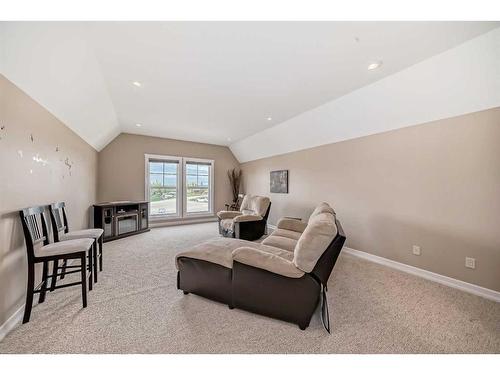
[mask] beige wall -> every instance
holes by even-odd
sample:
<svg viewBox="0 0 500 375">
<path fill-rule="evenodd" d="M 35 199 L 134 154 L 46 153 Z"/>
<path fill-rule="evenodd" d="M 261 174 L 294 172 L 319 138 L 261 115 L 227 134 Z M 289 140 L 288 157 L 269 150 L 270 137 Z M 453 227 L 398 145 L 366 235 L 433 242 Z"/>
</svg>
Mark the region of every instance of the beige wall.
<svg viewBox="0 0 500 375">
<path fill-rule="evenodd" d="M 347 246 L 492 289 L 500 292 L 500 108 L 486 111 L 323 146 L 242 164 L 245 191 L 254 194 L 270 195 L 272 203 L 270 222 L 274 224 L 281 215 L 298 216 L 307 219 L 316 204 L 323 200 L 332 203 L 347 235 Z M 269 194 L 269 171 L 289 169 L 289 194 Z M 476 258 L 476 270 L 464 268 L 465 255 Z M 421 246 L 422 256 L 416 256 L 411 253 L 413 244 Z"/>
<path fill-rule="evenodd" d="M 61 200 L 67 202 L 70 228 L 79 229 L 87 226 L 89 221 L 89 206 L 95 202 L 96 190 L 97 152 L 61 122 L 0 74 L 0 125 L 5 127 L 0 134 L 0 326 L 24 303 L 26 283 L 26 252 L 18 210 L 28 206 L 45 204 Z M 71 175 L 69 167 L 65 164 L 66 158 L 71 167 Z"/>
<path fill-rule="evenodd" d="M 286 215 L 307 218 L 316 204 L 324 199 L 334 205 L 348 237 L 347 246 L 500 291 L 500 146 L 500 108 L 296 152 L 243 164 L 245 192 L 272 196 L 270 223 L 275 223 L 279 217 Z M 239 165 L 227 147 L 128 134 L 121 134 L 105 148 L 99 154 L 62 123 L 11 83 L 0 75 L 0 125 L 5 127 L 0 134 L 0 326 L 24 303 L 26 276 L 26 252 L 17 211 L 23 207 L 63 200 L 68 203 L 70 227 L 76 229 L 88 226 L 89 206 L 97 200 L 144 199 L 144 154 L 149 153 L 215 159 L 215 209 L 219 210 L 232 198 L 226 175 L 228 169 Z M 269 171 L 279 169 L 290 169 L 290 194 L 269 194 Z M 464 256 L 476 257 L 476 270 L 464 268 Z M 423 254 L 419 257 L 411 255 L 412 244 L 421 245 Z M 67 157 L 71 170 L 65 163 Z"/>
<path fill-rule="evenodd" d="M 214 207 L 216 212 L 224 208 L 224 204 L 233 200 L 227 176 L 227 170 L 240 166 L 228 147 L 154 137 L 129 134 L 120 134 L 99 153 L 98 188 L 98 201 L 123 200 L 140 200 L 145 198 L 145 154 L 153 154 L 211 159 L 215 161 L 214 168 Z"/>
</svg>

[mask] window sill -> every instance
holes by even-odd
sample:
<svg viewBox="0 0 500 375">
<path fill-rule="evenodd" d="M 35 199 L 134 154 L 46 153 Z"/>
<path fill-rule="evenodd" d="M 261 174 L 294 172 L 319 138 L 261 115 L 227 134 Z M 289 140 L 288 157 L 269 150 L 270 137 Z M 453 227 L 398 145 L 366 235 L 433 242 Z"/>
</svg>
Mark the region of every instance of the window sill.
<svg viewBox="0 0 500 375">
<path fill-rule="evenodd" d="M 149 222 L 151 227 L 157 227 L 175 225 L 190 224 L 206 222 L 213 222 L 217 221 L 217 217 L 212 214 L 207 215 L 202 215 L 183 217 L 168 217 L 150 218 Z"/>
<path fill-rule="evenodd" d="M 184 216 L 180 216 L 158 215 L 150 215 L 148 219 L 152 222 L 161 221 L 183 221 L 191 219 L 202 218 L 216 218 L 216 215 L 213 213 L 190 213 L 192 214 L 187 214 Z"/>
<path fill-rule="evenodd" d="M 211 212 L 202 212 L 198 213 L 195 212 L 191 213 L 185 213 L 184 219 L 188 218 L 192 218 L 209 217 L 214 217 L 216 216 L 215 213 Z"/>
</svg>

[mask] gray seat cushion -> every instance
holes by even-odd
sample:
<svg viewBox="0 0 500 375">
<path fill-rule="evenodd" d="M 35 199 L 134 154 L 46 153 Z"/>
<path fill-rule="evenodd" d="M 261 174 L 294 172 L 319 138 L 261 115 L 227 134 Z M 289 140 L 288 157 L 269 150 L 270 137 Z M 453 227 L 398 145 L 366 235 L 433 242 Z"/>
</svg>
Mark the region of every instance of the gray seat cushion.
<svg viewBox="0 0 500 375">
<path fill-rule="evenodd" d="M 84 252 L 88 250 L 92 247 L 94 240 L 89 238 L 84 238 L 80 239 L 77 239 L 58 242 L 49 244 L 45 246 L 35 249 L 35 257 L 43 257 L 50 256 L 67 254 L 79 252 Z"/>
<path fill-rule="evenodd" d="M 295 247 L 297 243 L 297 240 L 290 238 L 279 236 L 273 234 L 262 241 L 264 245 L 276 247 L 290 252 L 293 252 Z"/>
<path fill-rule="evenodd" d="M 271 253 L 291 261 L 293 260 L 293 253 L 278 248 L 267 246 L 262 244 L 244 240 L 228 238 L 218 238 L 206 241 L 176 255 L 176 266 L 178 269 L 178 264 L 177 260 L 181 257 L 185 257 L 202 260 L 221 265 L 228 268 L 232 268 L 233 260 L 232 254 L 235 249 L 242 247 L 248 247 L 257 249 Z"/>
<path fill-rule="evenodd" d="M 95 229 L 87 229 L 75 231 L 71 231 L 67 233 L 64 233 L 60 235 L 60 239 L 65 241 L 68 240 L 74 239 L 89 238 L 98 239 L 103 233 L 103 229 L 97 228 L 93 228 Z"/>
<path fill-rule="evenodd" d="M 221 219 L 232 219 L 237 216 L 242 215 L 242 212 L 238 211 L 219 211 L 217 214 L 217 216 Z"/>
<path fill-rule="evenodd" d="M 279 229 L 279 228 L 274 231 L 273 231 L 271 235 L 273 236 L 277 236 L 289 238 L 291 239 L 298 240 L 302 234 L 301 232 L 298 232 L 290 230 L 284 229 Z"/>
<path fill-rule="evenodd" d="M 303 276 L 304 272 L 297 268 L 293 263 L 293 262 L 283 257 L 270 252 L 248 247 L 241 247 L 233 251 L 233 261 L 234 261 L 271 272 L 277 274 L 287 277 L 295 278 L 299 278 Z"/>
</svg>

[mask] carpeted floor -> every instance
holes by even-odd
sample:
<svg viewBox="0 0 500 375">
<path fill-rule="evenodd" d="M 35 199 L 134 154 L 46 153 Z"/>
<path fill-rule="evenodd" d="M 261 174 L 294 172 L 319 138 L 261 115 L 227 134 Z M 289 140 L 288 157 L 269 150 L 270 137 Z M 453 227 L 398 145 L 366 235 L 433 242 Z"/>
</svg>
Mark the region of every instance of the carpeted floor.
<svg viewBox="0 0 500 375">
<path fill-rule="evenodd" d="M 174 265 L 174 254 L 194 244 L 217 235 L 216 223 L 209 223 L 153 229 L 148 233 L 104 244 L 104 268 L 98 283 L 90 294 L 88 308 L 82 309 L 79 287 L 69 288 L 49 293 L 45 303 L 34 307 L 30 323 L 18 327 L 0 343 L 0 353 L 500 353 L 500 304 L 490 301 L 344 254 L 339 259 L 330 280 L 328 294 L 331 318 L 332 334 L 328 335 L 322 328 L 318 314 L 313 317 L 310 327 L 304 332 L 294 325 L 238 310 L 229 310 L 227 306 L 193 295 L 185 295 L 176 289 L 176 271 Z"/>
</svg>

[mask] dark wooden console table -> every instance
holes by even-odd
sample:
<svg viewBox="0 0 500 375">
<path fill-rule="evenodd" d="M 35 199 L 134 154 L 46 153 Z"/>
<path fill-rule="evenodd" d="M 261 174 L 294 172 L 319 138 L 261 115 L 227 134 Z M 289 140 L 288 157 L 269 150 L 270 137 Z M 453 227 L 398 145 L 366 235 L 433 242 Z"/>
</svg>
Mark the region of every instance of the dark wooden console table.
<svg viewBox="0 0 500 375">
<path fill-rule="evenodd" d="M 94 211 L 94 228 L 103 228 L 104 232 L 103 240 L 105 242 L 132 235 L 149 231 L 148 216 L 148 201 L 114 201 L 112 202 L 106 202 L 93 205 Z"/>
</svg>

